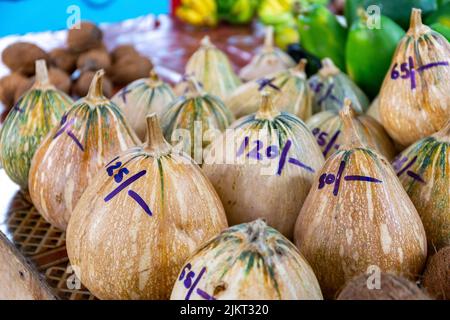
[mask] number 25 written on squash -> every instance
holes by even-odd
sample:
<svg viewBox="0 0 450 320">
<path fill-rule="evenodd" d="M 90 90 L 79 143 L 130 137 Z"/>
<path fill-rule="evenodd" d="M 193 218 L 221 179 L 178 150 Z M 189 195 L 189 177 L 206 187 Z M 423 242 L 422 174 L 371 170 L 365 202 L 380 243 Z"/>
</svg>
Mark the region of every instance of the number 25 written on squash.
<svg viewBox="0 0 450 320">
<path fill-rule="evenodd" d="M 121 192 L 127 187 L 129 186 L 145 175 L 146 175 L 146 170 L 143 170 L 133 175 L 124 181 L 123 180 L 125 176 L 129 174 L 129 170 L 125 167 L 122 166 L 122 162 L 118 161 L 118 156 L 111 161 L 111 162 L 106 165 L 106 171 L 110 177 L 113 176 L 116 183 L 120 184 L 104 198 L 104 202 L 108 202 Z M 128 191 L 128 195 L 150 216 L 152 216 L 152 212 L 147 204 L 138 193 L 130 189 Z"/>
</svg>

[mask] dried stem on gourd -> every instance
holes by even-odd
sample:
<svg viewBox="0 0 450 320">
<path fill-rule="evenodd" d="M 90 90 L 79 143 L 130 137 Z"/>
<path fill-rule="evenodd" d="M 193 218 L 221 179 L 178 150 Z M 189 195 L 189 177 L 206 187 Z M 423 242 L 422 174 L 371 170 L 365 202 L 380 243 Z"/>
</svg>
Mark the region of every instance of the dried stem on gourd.
<svg viewBox="0 0 450 320">
<path fill-rule="evenodd" d="M 264 43 L 264 49 L 265 51 L 269 51 L 273 50 L 273 36 L 274 30 L 272 26 L 267 26 L 266 29 Z"/>
<path fill-rule="evenodd" d="M 273 104 L 272 98 L 272 94 L 269 90 L 265 90 L 261 92 L 261 103 L 260 107 L 255 116 L 256 119 L 265 119 L 269 120 L 274 118 L 280 114 L 280 111 L 276 109 L 276 108 Z"/>
<path fill-rule="evenodd" d="M 170 145 L 165 139 L 163 135 L 157 115 L 154 112 L 146 117 L 148 139 L 144 145 L 144 149 L 151 154 L 156 154 L 160 155 L 169 153 L 171 149 Z"/>
<path fill-rule="evenodd" d="M 338 74 L 340 72 L 339 67 L 338 69 L 330 58 L 325 58 L 320 62 L 322 63 L 322 67 L 319 71 L 319 75 L 324 78 L 330 76 Z"/>
<path fill-rule="evenodd" d="M 302 58 L 299 62 L 295 68 L 294 66 L 294 70 L 298 72 L 303 72 L 304 74 L 306 66 L 308 61 L 307 60 L 307 59 Z"/>
<path fill-rule="evenodd" d="M 35 82 L 33 86 L 35 88 L 41 88 L 45 87 L 52 86 L 52 85 L 49 80 L 48 71 L 46 64 L 46 61 L 43 59 L 39 59 L 41 60 L 36 60 L 35 65 Z"/>
<path fill-rule="evenodd" d="M 204 36 L 201 41 L 200 43 L 202 47 L 212 47 L 214 46 L 212 42 L 210 41 L 210 37 L 208 36 Z"/>
<path fill-rule="evenodd" d="M 344 105 L 342 109 L 339 113 L 341 119 L 343 123 L 343 133 L 345 141 L 343 148 L 349 149 L 360 148 L 365 147 L 361 140 L 356 127 L 355 126 L 355 121 L 356 113 L 352 107 L 352 103 L 349 98 L 345 98 Z"/>
<path fill-rule="evenodd" d="M 101 100 L 105 100 L 106 98 L 103 94 L 103 77 L 105 73 L 104 69 L 99 69 L 95 74 L 91 82 L 88 93 L 86 97 L 86 99 L 92 101 Z"/>
<path fill-rule="evenodd" d="M 148 84 L 149 82 L 150 86 L 156 86 L 160 84 L 160 79 L 153 67 L 149 73 L 149 79 Z"/>
<path fill-rule="evenodd" d="M 422 21 L 421 12 L 423 12 L 419 9 L 413 8 L 411 13 L 410 22 L 410 26 L 408 31 L 407 34 L 416 38 L 420 37 L 423 34 L 431 30 L 430 29 L 430 28 L 423 24 Z"/>
</svg>

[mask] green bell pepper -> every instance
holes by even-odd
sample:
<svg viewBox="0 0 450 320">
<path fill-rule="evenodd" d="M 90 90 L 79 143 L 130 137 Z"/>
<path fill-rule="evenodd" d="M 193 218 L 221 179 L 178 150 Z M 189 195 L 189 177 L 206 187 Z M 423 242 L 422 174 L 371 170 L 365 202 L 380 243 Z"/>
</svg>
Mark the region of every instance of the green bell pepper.
<svg viewBox="0 0 450 320">
<path fill-rule="evenodd" d="M 347 31 L 345 27 L 339 23 L 336 16 L 328 10 L 325 6 L 319 5 L 312 5 L 302 10 L 298 18 L 300 41 L 303 48 L 312 54 L 322 59 L 327 57 L 331 58 L 336 65 L 343 71 L 345 71 L 345 44 L 347 36 Z"/>
</svg>

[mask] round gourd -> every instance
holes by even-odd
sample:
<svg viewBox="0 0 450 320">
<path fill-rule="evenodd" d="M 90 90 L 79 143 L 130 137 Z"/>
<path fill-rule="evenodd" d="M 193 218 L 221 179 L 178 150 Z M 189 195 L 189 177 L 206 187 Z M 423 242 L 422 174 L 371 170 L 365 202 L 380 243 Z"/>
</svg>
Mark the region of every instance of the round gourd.
<svg viewBox="0 0 450 320">
<path fill-rule="evenodd" d="M 250 81 L 259 79 L 273 73 L 286 70 L 295 67 L 295 63 L 291 57 L 280 49 L 273 46 L 273 26 L 267 26 L 264 45 L 260 50 L 252 59 L 249 63 L 240 70 L 239 77 L 245 81 Z"/>
<path fill-rule="evenodd" d="M 203 85 L 205 91 L 222 99 L 226 99 L 241 83 L 238 77 L 235 73 L 227 56 L 212 43 L 207 35 L 201 41 L 201 45 L 197 50 L 189 59 L 186 65 L 185 74 L 193 76 Z M 176 90 L 177 94 L 182 95 L 186 87 L 186 82 L 182 82 L 176 86 Z"/>
<path fill-rule="evenodd" d="M 171 299 L 176 300 L 276 300 L 323 300 L 322 295 L 316 278 L 308 263 L 291 242 L 274 229 L 267 226 L 261 219 L 231 227 L 201 246 L 185 263 L 178 277 L 172 292 Z"/>
<path fill-rule="evenodd" d="M 32 201 L 36 208 L 48 222 L 61 229 L 65 230 L 71 214 L 82 194 L 92 180 L 95 174 L 111 159 L 116 155 L 140 143 L 138 139 L 125 121 L 121 110 L 113 103 L 103 96 L 102 89 L 102 78 L 105 72 L 101 69 L 96 74 L 91 84 L 90 91 L 86 97 L 76 102 L 64 115 L 59 126 L 53 129 L 42 142 L 36 152 L 32 162 L 29 178 L 29 190 Z"/>
<path fill-rule="evenodd" d="M 234 118 L 232 114 L 224 103 L 217 97 L 209 94 L 204 91 L 192 76 L 187 79 L 189 86 L 188 92 L 184 95 L 177 99 L 168 107 L 166 112 L 163 117 L 161 122 L 165 138 L 173 143 L 182 140 L 176 144 L 181 146 L 182 150 L 190 155 L 198 163 L 202 163 L 203 149 L 207 147 L 212 139 L 206 139 L 208 133 L 212 135 L 222 132 L 231 124 Z"/>
<path fill-rule="evenodd" d="M 322 169 L 316 174 L 316 179 L 297 219 L 294 234 L 295 243 L 312 267 L 317 277 L 325 297 L 332 298 L 345 283 L 353 277 L 366 272 L 369 267 L 376 266 L 380 271 L 392 273 L 414 279 L 421 274 L 427 255 L 427 247 L 425 231 L 417 211 L 388 162 L 379 154 L 363 145 L 350 115 L 350 100 L 346 99 L 345 106 L 341 114 L 344 122 L 344 134 L 346 141 L 344 145 L 326 161 Z"/>
<path fill-rule="evenodd" d="M 302 59 L 297 66 L 288 70 L 279 71 L 253 81 L 248 82 L 242 85 L 238 88 L 224 102 L 230 109 L 237 119 L 255 112 L 260 108 L 260 92 L 267 89 L 271 90 L 277 95 L 274 95 L 274 103 L 280 111 L 285 111 L 293 114 L 304 120 L 308 119 L 312 113 L 312 93 L 308 85 L 305 72 L 306 60 Z"/>
<path fill-rule="evenodd" d="M 398 45 L 389 70 L 384 80 L 380 93 L 380 101 L 379 106 L 382 123 L 389 134 L 395 141 L 404 147 L 408 146 L 418 140 L 432 134 L 443 127 L 450 115 L 450 56 L 450 44 L 443 36 L 421 23 L 421 10 L 412 9 L 410 28 Z"/>
<path fill-rule="evenodd" d="M 443 129 L 429 137 L 422 139 L 415 143 L 398 155 L 393 164 L 393 166 L 402 184 L 418 211 L 424 225 L 430 250 L 433 248 L 437 250 L 445 246 L 450 246 L 450 136 L 450 121 Z"/>
<path fill-rule="evenodd" d="M 99 299 L 168 299 L 180 269 L 188 257 L 200 244 L 214 236 L 227 227 L 226 219 L 223 207 L 213 187 L 197 165 L 188 157 L 172 151 L 171 147 L 164 139 L 155 114 L 148 117 L 149 141 L 141 147 L 135 147 L 114 158 L 100 170 L 82 196 L 73 213 L 67 229 L 67 250 L 70 262 L 82 283 Z"/>
<path fill-rule="evenodd" d="M 208 151 L 202 168 L 211 181 L 218 193 L 224 205 L 230 225 L 253 221 L 258 218 L 264 218 L 268 224 L 279 231 L 288 238 L 292 238 L 295 221 L 314 180 L 316 173 L 321 167 L 324 161 L 322 154 L 305 124 L 294 115 L 276 110 L 269 93 L 264 92 L 260 104 L 260 110 L 256 113 L 240 119 L 231 126 L 233 136 L 226 133 L 214 141 Z"/>
<path fill-rule="evenodd" d="M 36 150 L 40 143 L 51 129 L 58 125 L 64 112 L 70 107 L 73 102 L 70 97 L 55 88 L 49 81 L 45 60 L 36 60 L 36 79 L 34 85 L 22 96 L 9 113 L 0 131 L 0 161 L 7 175 L 16 183 L 25 189 L 28 187 L 28 176 L 32 158 Z"/>
<path fill-rule="evenodd" d="M 312 116 L 307 122 L 307 124 L 316 138 L 324 156 L 327 158 L 333 154 L 344 143 L 343 126 L 343 122 L 337 111 L 322 111 Z M 395 157 L 396 151 L 392 141 L 382 126 L 373 117 L 363 114 L 358 115 L 351 107 L 350 116 L 356 129 L 360 137 L 365 144 L 383 155 L 390 160 Z"/>
<path fill-rule="evenodd" d="M 128 121 L 140 139 L 145 139 L 146 125 L 145 116 L 151 113 L 156 113 L 159 118 L 161 118 L 167 109 L 168 105 L 176 98 L 170 86 L 159 79 L 155 71 L 152 69 L 149 78 L 137 80 L 129 84 L 119 91 L 112 99 L 112 101 L 121 107 Z"/>
<path fill-rule="evenodd" d="M 308 81 L 309 85 L 313 92 L 313 114 L 322 111 L 337 111 L 342 110 L 344 99 L 348 98 L 352 101 L 353 107 L 358 113 L 364 113 L 367 109 L 369 105 L 369 101 L 367 97 L 361 89 L 345 74 L 336 67 L 331 59 L 327 58 L 322 60 L 322 67 L 317 74 L 311 77 Z"/>
</svg>

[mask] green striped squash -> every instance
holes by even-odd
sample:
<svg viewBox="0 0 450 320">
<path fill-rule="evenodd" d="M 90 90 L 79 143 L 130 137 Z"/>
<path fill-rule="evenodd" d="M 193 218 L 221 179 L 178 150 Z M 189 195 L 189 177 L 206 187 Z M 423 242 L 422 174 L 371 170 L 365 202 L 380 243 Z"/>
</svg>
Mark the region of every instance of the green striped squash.
<svg viewBox="0 0 450 320">
<path fill-rule="evenodd" d="M 203 84 L 205 91 L 213 95 L 217 96 L 223 100 L 227 98 L 241 83 L 234 71 L 228 57 L 211 42 L 208 36 L 206 36 L 201 40 L 201 44 L 197 51 L 190 57 L 186 65 L 185 74 L 190 76 L 194 76 L 197 80 Z M 178 95 L 182 94 L 188 84 L 184 81 L 177 85 L 176 91 Z"/>
<path fill-rule="evenodd" d="M 154 112 L 160 118 L 161 118 L 172 101 L 175 100 L 175 96 L 170 86 L 159 79 L 155 71 L 152 68 L 149 79 L 139 79 L 129 84 L 118 92 L 111 100 L 122 109 L 130 125 L 141 140 L 145 140 L 146 126 L 145 116 Z"/>
<path fill-rule="evenodd" d="M 34 205 L 44 218 L 53 225 L 63 230 L 65 230 L 71 214 L 83 192 L 90 183 L 97 172 L 116 155 L 140 143 L 133 131 L 128 125 L 119 107 L 102 95 L 103 70 L 99 70 L 93 78 L 88 95 L 75 103 L 62 118 L 60 125 L 56 126 L 44 139 L 34 155 L 29 176 L 29 192 Z"/>
<path fill-rule="evenodd" d="M 445 127 L 438 132 L 415 143 L 401 153 L 394 161 L 393 165 L 406 191 L 413 202 L 421 217 L 426 233 L 429 247 L 431 252 L 450 245 L 450 121 Z"/>
<path fill-rule="evenodd" d="M 308 81 L 309 85 L 312 90 L 314 95 L 313 102 L 313 113 L 317 113 L 321 111 L 339 111 L 342 109 L 345 98 L 349 98 L 352 102 L 354 109 L 359 113 L 363 113 L 369 108 L 369 99 L 361 89 L 344 73 L 336 67 L 331 59 L 327 58 L 322 60 L 322 67 L 317 74 L 311 77 Z"/>
<path fill-rule="evenodd" d="M 208 151 L 202 168 L 216 189 L 224 205 L 230 225 L 253 221 L 258 218 L 264 218 L 269 225 L 275 228 L 288 238 L 292 238 L 294 224 L 314 179 L 315 174 L 322 166 L 324 159 L 319 148 L 307 126 L 298 118 L 294 115 L 276 110 L 269 92 L 263 92 L 262 100 L 259 112 L 237 120 L 231 127 L 233 135 L 223 134 L 212 143 Z"/>
<path fill-rule="evenodd" d="M 201 162 L 202 154 L 202 150 L 208 146 L 212 138 L 206 139 L 205 136 L 209 133 L 214 136 L 223 131 L 230 125 L 234 118 L 232 114 L 222 101 L 218 97 L 205 93 L 198 82 L 192 77 L 188 78 L 189 90 L 185 95 L 176 100 L 169 106 L 167 111 L 164 115 L 161 122 L 165 137 L 169 141 L 174 142 L 181 139 L 183 141 L 176 143 L 181 147 L 183 151 L 191 155 L 197 163 Z"/>
<path fill-rule="evenodd" d="M 254 113 L 260 108 L 260 91 L 268 89 L 273 90 L 276 95 L 274 95 L 274 105 L 281 111 L 285 111 L 293 114 L 306 121 L 312 114 L 312 92 L 309 88 L 304 70 L 306 64 L 306 60 L 302 59 L 297 66 L 288 70 L 284 70 L 269 74 L 264 77 L 257 80 L 251 81 L 244 84 L 235 90 L 232 95 L 225 100 L 226 104 L 237 118 Z"/>
<path fill-rule="evenodd" d="M 172 147 L 164 140 L 156 115 L 148 116 L 149 140 L 144 145 L 132 148 L 112 159 L 100 170 L 83 194 L 70 218 L 67 230 L 67 250 L 70 261 L 83 284 L 99 299 L 168 299 L 179 271 L 185 261 L 200 245 L 226 228 L 227 223 L 223 207 L 214 189 L 199 167 L 188 156 L 174 152 Z"/>
<path fill-rule="evenodd" d="M 322 294 L 317 280 L 309 264 L 291 242 L 276 230 L 267 226 L 261 219 L 251 222 L 230 227 L 201 246 L 185 263 L 179 274 L 171 295 L 171 300 L 322 300 Z M 192 276 L 197 280 L 197 289 L 191 293 L 187 284 Z"/>
<path fill-rule="evenodd" d="M 36 80 L 31 89 L 22 96 L 8 115 L 4 123 L 0 133 L 0 161 L 8 176 L 16 183 L 20 185 L 23 189 L 27 189 L 28 185 L 28 176 L 32 159 L 37 148 L 48 132 L 56 126 L 60 121 L 64 113 L 73 103 L 72 99 L 62 92 L 56 89 L 49 81 L 45 60 L 36 60 Z"/>
</svg>

